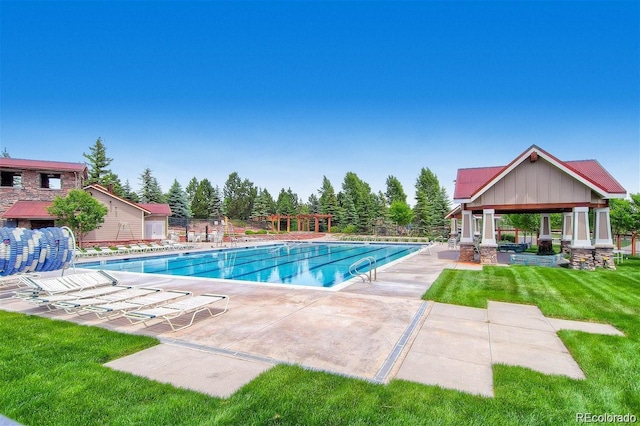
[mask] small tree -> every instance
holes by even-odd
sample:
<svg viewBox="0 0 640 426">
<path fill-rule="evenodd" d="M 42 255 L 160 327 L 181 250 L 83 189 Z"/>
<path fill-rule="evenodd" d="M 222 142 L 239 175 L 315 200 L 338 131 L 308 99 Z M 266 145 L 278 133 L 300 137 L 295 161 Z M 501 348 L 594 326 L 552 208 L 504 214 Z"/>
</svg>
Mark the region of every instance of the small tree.
<svg viewBox="0 0 640 426">
<path fill-rule="evenodd" d="M 401 227 L 404 227 L 413 221 L 413 212 L 410 207 L 407 203 L 400 200 L 395 200 L 391 205 L 389 209 L 389 215 L 391 220 Z"/>
<path fill-rule="evenodd" d="M 97 228 L 104 222 L 104 218 L 108 211 L 107 207 L 102 204 L 85 191 L 78 189 L 73 189 L 68 192 L 66 197 L 56 197 L 51 205 L 47 210 L 51 215 L 56 217 L 56 225 L 61 226 L 68 226 L 78 238 L 80 245 L 87 233 Z"/>
</svg>

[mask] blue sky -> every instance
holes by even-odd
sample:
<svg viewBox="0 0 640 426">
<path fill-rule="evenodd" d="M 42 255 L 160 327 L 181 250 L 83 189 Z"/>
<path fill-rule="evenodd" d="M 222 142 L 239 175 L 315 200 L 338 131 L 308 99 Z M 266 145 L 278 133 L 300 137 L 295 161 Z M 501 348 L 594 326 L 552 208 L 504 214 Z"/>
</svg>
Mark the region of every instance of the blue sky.
<svg viewBox="0 0 640 426">
<path fill-rule="evenodd" d="M 640 193 L 640 1 L 574 1 L 322 2 L 288 1 L 283 2 L 23 1 L 0 1 L 0 144 L 12 157 L 82 162 L 97 138 L 102 137 L 114 172 L 138 190 L 142 171 L 149 167 L 165 192 L 176 178 L 184 188 L 192 177 L 206 178 L 221 188 L 232 171 L 277 195 L 281 188 L 292 188 L 304 201 L 321 186 L 323 176 L 328 176 L 337 192 L 347 172 L 354 172 L 376 191 L 384 191 L 388 175 L 399 178 L 413 205 L 414 185 L 422 167 L 432 169 L 452 197 L 457 168 L 505 165 L 534 143 L 562 160 L 596 159 L 631 193 Z"/>
</svg>

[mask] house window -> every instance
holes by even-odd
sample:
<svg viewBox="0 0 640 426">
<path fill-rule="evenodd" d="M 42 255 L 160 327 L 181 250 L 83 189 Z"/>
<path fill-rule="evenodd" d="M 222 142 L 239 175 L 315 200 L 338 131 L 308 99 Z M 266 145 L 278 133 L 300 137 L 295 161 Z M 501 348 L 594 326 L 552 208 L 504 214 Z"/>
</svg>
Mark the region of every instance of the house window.
<svg viewBox="0 0 640 426">
<path fill-rule="evenodd" d="M 0 174 L 0 186 L 5 187 L 22 188 L 22 176 L 20 172 L 6 171 L 2 171 Z"/>
<path fill-rule="evenodd" d="M 58 190 L 62 188 L 61 183 L 61 175 L 53 173 L 41 173 L 41 188 L 48 189 L 58 189 Z"/>
</svg>

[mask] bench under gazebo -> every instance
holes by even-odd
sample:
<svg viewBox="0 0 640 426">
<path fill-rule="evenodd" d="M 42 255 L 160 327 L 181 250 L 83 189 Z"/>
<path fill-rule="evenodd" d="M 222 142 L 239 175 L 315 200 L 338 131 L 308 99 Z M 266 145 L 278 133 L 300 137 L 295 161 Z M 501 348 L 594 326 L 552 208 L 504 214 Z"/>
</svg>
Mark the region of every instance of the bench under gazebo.
<svg viewBox="0 0 640 426">
<path fill-rule="evenodd" d="M 539 213 L 541 221 L 538 242 L 541 251 L 552 251 L 552 242 L 550 213 L 562 213 L 563 217 L 561 244 L 562 251 L 570 253 L 570 268 L 593 270 L 598 267 L 616 268 L 612 258 L 614 249 L 610 220 L 609 199 L 626 197 L 626 190 L 595 160 L 562 161 L 537 146 L 533 145 L 505 166 L 458 169 L 454 193 L 454 202 L 460 205 L 447 216 L 452 220 L 451 231 L 453 238 L 459 238 L 460 255 L 459 260 L 465 262 L 474 262 L 475 243 L 473 235 L 480 235 L 479 258 L 481 264 L 496 264 L 498 244 L 496 240 L 495 216 L 503 214 Z M 589 215 L 591 209 L 594 213 L 593 236 L 590 230 Z M 480 217 L 479 225 L 480 229 L 476 230 L 476 216 Z"/>
</svg>

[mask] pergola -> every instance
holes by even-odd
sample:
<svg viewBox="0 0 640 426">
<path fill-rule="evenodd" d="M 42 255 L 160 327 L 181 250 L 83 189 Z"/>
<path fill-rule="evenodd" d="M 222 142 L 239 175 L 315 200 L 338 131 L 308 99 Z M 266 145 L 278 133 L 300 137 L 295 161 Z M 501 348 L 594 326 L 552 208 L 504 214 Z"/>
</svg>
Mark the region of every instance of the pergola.
<svg viewBox="0 0 640 426">
<path fill-rule="evenodd" d="M 310 231 L 310 223 L 312 219 L 315 220 L 314 228 L 314 232 L 319 233 L 319 219 L 327 219 L 327 229 L 330 234 L 331 230 L 331 214 L 309 214 L 287 215 L 282 215 L 278 214 L 269 216 L 268 218 L 272 223 L 272 228 L 280 232 L 280 220 L 287 218 L 287 232 L 290 232 L 291 226 L 291 219 L 296 220 L 298 225 L 297 228 L 300 231 Z"/>
<path fill-rule="evenodd" d="M 570 253 L 571 267 L 590 269 L 603 266 L 608 259 L 613 259 L 613 246 L 608 199 L 626 197 L 626 191 L 596 160 L 562 161 L 538 147 L 533 145 L 505 166 L 458 169 L 453 201 L 460 204 L 448 217 L 452 219 L 451 232 L 457 239 L 460 226 L 460 261 L 474 261 L 474 235 L 480 235 L 480 263 L 485 264 L 497 264 L 497 245 L 495 229 L 495 214 L 540 213 L 541 221 L 538 243 L 542 251 L 551 249 L 552 240 L 550 218 L 550 213 L 563 213 L 563 223 L 561 245 L 564 252 Z M 590 230 L 589 215 L 590 209 L 594 212 L 594 230 L 593 237 Z M 481 217 L 479 228 L 476 232 L 476 221 L 474 215 Z M 614 268 L 613 261 L 606 266 Z"/>
</svg>

